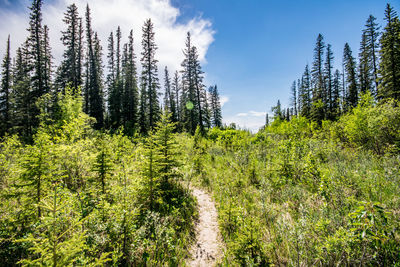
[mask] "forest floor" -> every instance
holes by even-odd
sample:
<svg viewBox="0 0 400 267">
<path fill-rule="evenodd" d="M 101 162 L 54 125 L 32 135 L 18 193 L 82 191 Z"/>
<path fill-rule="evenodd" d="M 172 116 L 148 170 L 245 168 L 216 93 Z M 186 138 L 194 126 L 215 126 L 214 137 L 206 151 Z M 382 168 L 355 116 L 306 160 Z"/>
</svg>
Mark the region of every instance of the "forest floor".
<svg viewBox="0 0 400 267">
<path fill-rule="evenodd" d="M 213 266 L 222 258 L 223 248 L 223 243 L 221 240 L 221 236 L 218 225 L 218 216 L 215 204 L 210 195 L 199 189 L 192 187 L 193 195 L 197 198 L 199 214 L 199 219 L 196 225 L 196 240 L 191 249 L 191 258 L 187 260 L 186 264 L 193 267 L 202 266 Z"/>
</svg>

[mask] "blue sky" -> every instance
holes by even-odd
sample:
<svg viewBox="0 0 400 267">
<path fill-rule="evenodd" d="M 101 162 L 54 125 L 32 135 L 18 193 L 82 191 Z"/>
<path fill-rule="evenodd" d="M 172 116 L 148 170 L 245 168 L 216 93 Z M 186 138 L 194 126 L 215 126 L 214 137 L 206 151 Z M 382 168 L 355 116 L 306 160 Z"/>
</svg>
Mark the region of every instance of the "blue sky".
<svg viewBox="0 0 400 267">
<path fill-rule="evenodd" d="M 209 47 L 206 58 L 208 63 L 204 66 L 208 83 L 217 83 L 221 94 L 228 96 L 229 100 L 223 107 L 224 120 L 235 121 L 254 129 L 264 122 L 264 117 L 261 112 L 266 111 L 270 112 L 271 106 L 275 105 L 279 98 L 284 105 L 289 104 L 290 88 L 292 81 L 300 77 L 306 64 L 312 62 L 313 50 L 318 33 L 323 33 L 326 42 L 332 45 L 334 53 L 336 66 L 340 66 L 344 44 L 348 41 L 353 51 L 353 57 L 358 54 L 359 43 L 361 39 L 361 32 L 367 19 L 370 14 L 374 15 L 379 23 L 383 24 L 384 10 L 387 2 L 380 0 L 302 0 L 292 1 L 284 0 L 253 0 L 249 1 L 229 0 L 198 0 L 194 1 L 180 0 L 172 0 L 173 5 L 179 6 L 182 13 L 180 19 L 184 20 L 197 15 L 210 19 L 216 32 L 214 36 L 215 40 Z M 396 11 L 400 12 L 400 1 L 387 1 L 394 7 Z"/>
<path fill-rule="evenodd" d="M 379 0 L 251 0 L 170 0 L 97 0 L 88 2 L 93 8 L 93 17 L 95 29 L 104 30 L 103 47 L 106 47 L 105 39 L 110 29 L 103 25 L 111 23 L 101 18 L 106 17 L 113 5 L 127 6 L 122 14 L 123 7 L 112 17 L 113 26 L 131 24 L 136 32 L 136 40 L 140 39 L 140 24 L 146 16 L 156 17 L 156 41 L 159 37 L 160 57 L 160 64 L 168 65 L 172 70 L 179 68 L 180 56 L 183 45 L 185 30 L 196 31 L 194 38 L 200 48 L 203 58 L 203 69 L 206 73 L 206 85 L 217 84 L 221 94 L 226 102 L 223 107 L 223 115 L 226 122 L 235 122 L 241 126 L 255 130 L 264 123 L 265 114 L 280 99 L 284 106 L 289 103 L 290 87 L 293 81 L 300 77 L 306 64 L 312 62 L 313 49 L 318 33 L 323 33 L 326 43 L 332 44 L 336 66 L 340 67 L 344 43 L 348 41 L 353 51 L 353 55 L 357 57 L 361 33 L 366 20 L 370 14 L 374 15 L 379 23 L 383 25 L 384 9 L 388 2 L 400 13 L 400 0 L 385 1 Z M 0 0 L 0 20 L 3 24 L 0 28 L 0 44 L 5 43 L 6 33 L 9 31 L 17 44 L 21 42 L 18 34 L 27 28 L 27 19 L 15 19 L 21 26 L 4 26 L 16 13 L 26 16 L 28 0 Z M 71 2 L 79 2 L 82 7 L 88 1 L 82 0 L 49 0 L 44 2 L 49 14 L 47 19 L 51 32 L 59 33 L 62 28 L 61 17 L 66 5 Z M 96 6 L 107 5 L 105 12 Z M 141 7 L 135 12 L 128 12 L 136 6 Z M 60 38 L 55 35 L 52 42 L 57 42 Z M 0 54 L 4 54 L 3 46 L 0 47 Z M 61 48 L 53 52 L 60 54 Z M 128 27 L 122 31 L 128 32 Z M 101 17 L 97 15 L 102 12 Z"/>
</svg>

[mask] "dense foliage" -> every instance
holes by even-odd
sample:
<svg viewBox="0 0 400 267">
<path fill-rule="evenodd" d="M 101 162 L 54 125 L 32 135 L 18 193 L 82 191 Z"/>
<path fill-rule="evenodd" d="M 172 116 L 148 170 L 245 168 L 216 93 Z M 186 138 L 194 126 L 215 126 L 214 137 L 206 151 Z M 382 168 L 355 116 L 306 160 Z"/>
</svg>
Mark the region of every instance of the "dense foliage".
<svg viewBox="0 0 400 267">
<path fill-rule="evenodd" d="M 100 133 L 92 129 L 93 120 L 82 112 L 82 98 L 73 95 L 71 89 L 66 89 L 65 94 L 59 94 L 57 120 L 53 120 L 46 113 L 42 113 L 40 125 L 31 145 L 23 145 L 17 136 L 6 136 L 0 146 L 0 184 L 1 188 L 0 261 L 7 266 L 16 264 L 65 266 L 69 265 L 92 266 L 109 265 L 162 265 L 166 263 L 175 265 L 183 262 L 186 255 L 195 211 L 193 198 L 179 182 L 182 176 L 181 159 L 173 133 L 175 125 L 170 123 L 168 114 L 162 116 L 155 128 L 155 132 L 147 139 L 130 139 L 121 133 L 112 135 Z"/>
<path fill-rule="evenodd" d="M 229 265 L 262 266 L 269 264 L 297 266 L 324 265 L 374 265 L 387 266 L 399 264 L 400 258 L 400 217 L 399 206 L 400 160 L 398 154 L 400 146 L 400 108 L 393 102 L 376 104 L 369 94 L 363 98 L 363 103 L 337 122 L 324 121 L 321 126 L 303 117 L 294 118 L 289 122 L 278 119 L 254 136 L 245 131 L 230 129 L 224 130 L 212 129 L 206 138 L 182 141 L 190 152 L 187 162 L 189 179 L 209 189 L 213 194 L 218 206 L 220 224 L 227 247 L 225 263 Z"/>
</svg>

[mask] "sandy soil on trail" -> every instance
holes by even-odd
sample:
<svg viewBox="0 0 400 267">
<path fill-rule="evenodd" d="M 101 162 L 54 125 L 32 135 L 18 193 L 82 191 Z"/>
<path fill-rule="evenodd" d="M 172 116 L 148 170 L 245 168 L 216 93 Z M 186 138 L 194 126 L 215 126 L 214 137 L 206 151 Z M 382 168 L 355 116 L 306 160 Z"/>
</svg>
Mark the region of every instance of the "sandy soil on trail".
<svg viewBox="0 0 400 267">
<path fill-rule="evenodd" d="M 191 249 L 191 258 L 187 260 L 186 264 L 193 267 L 202 266 L 211 266 L 215 265 L 222 255 L 222 245 L 217 218 L 217 211 L 211 197 L 203 191 L 196 188 L 191 188 L 195 197 L 198 199 L 199 220 L 196 226 L 196 240 Z"/>
</svg>

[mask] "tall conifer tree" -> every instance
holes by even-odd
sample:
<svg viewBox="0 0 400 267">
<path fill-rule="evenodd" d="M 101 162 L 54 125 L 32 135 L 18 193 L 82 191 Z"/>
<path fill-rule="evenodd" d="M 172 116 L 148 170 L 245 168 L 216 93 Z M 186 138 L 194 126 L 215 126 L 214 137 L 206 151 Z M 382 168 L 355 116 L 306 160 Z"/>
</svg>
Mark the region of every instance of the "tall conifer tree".
<svg viewBox="0 0 400 267">
<path fill-rule="evenodd" d="M 357 106 L 358 100 L 358 87 L 356 71 L 356 65 L 354 57 L 352 56 L 352 52 L 350 47 L 348 43 L 346 43 L 344 49 L 343 56 L 343 60 L 345 68 L 346 74 L 346 81 L 348 90 L 347 97 L 347 103 L 345 106 L 346 108 L 350 107 L 354 107 Z"/>
<path fill-rule="evenodd" d="M 0 136 L 3 136 L 5 132 L 9 131 L 11 124 L 11 78 L 12 80 L 11 73 L 11 66 L 10 43 L 10 36 L 8 36 L 6 48 L 6 53 L 3 60 L 2 67 L 2 71 L 0 89 Z"/>
<path fill-rule="evenodd" d="M 397 99 L 400 99 L 400 22 L 398 17 L 396 13 L 388 3 L 385 12 L 385 19 L 387 23 L 385 27 L 380 40 L 381 48 L 380 53 L 381 57 L 380 66 L 380 82 L 378 91 L 381 98 L 385 97 L 389 97 Z"/>
</svg>

